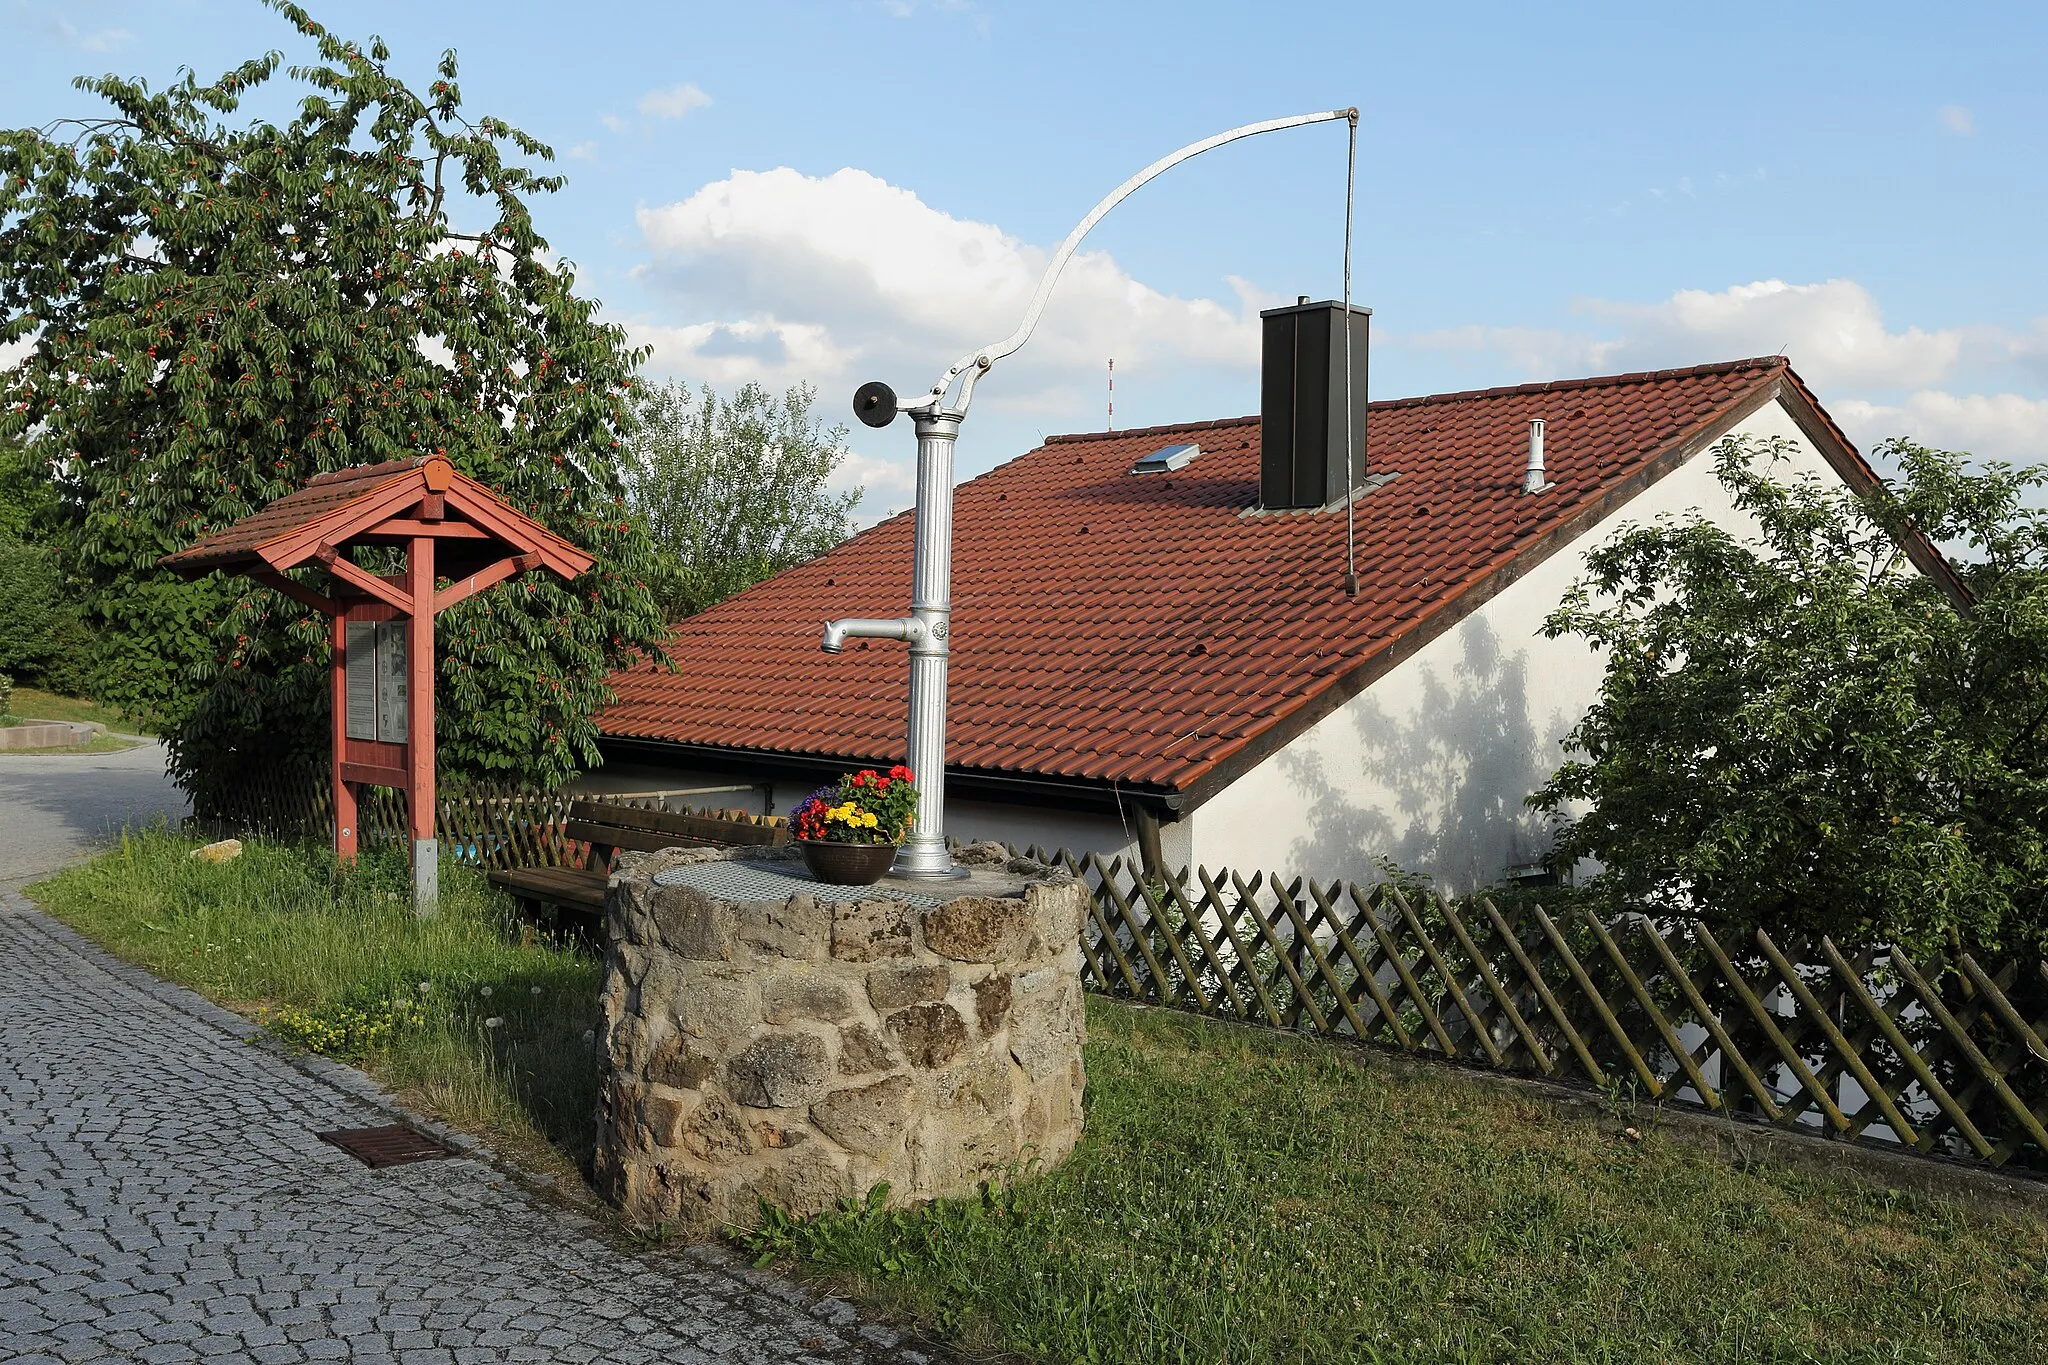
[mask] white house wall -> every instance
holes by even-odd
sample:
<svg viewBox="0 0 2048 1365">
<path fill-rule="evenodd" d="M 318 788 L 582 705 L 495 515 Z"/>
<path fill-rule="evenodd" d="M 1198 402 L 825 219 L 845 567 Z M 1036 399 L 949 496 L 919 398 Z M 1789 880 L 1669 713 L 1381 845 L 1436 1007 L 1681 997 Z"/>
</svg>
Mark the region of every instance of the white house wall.
<svg viewBox="0 0 2048 1365">
<path fill-rule="evenodd" d="M 1539 632 L 1543 621 L 1583 571 L 1586 555 L 1626 524 L 1697 513 L 1741 536 L 1754 536 L 1756 527 L 1715 479 L 1712 452 L 1704 451 L 1655 483 L 1568 548 L 1560 550 L 1192 814 L 1186 837 L 1193 858 L 1205 867 L 1369 880 L 1379 855 L 1408 870 L 1428 872 L 1447 890 L 1460 891 L 1497 881 L 1508 867 L 1540 861 L 1552 843 L 1545 821 L 1523 804 L 1564 759 L 1563 739 L 1597 697 L 1605 659 L 1575 636 L 1546 641 Z M 1790 471 L 1840 481 L 1781 405 L 1772 402 L 1733 429 L 1733 434 L 1789 438 L 1798 448 Z"/>
</svg>

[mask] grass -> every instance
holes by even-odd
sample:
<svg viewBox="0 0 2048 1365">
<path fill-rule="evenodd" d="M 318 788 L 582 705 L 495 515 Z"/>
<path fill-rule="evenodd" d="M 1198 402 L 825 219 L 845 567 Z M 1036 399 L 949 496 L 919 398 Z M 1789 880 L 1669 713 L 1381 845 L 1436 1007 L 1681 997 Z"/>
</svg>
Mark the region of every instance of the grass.
<svg viewBox="0 0 2048 1365">
<path fill-rule="evenodd" d="M 8 711 L 21 719 L 101 723 L 116 731 L 131 734 L 151 733 L 116 709 L 83 699 L 66 697 L 39 689 L 17 685 L 13 689 Z"/>
<path fill-rule="evenodd" d="M 2048 1222 L 1979 1204 L 1883 1189 L 1846 1174 L 1823 1179 L 1762 1161 L 1734 1167 L 1656 1133 L 1652 1114 L 1600 1122 L 1450 1073 L 1361 1066 L 1328 1047 L 1091 998 L 1086 1136 L 1069 1162 L 1044 1177 L 912 1215 L 851 1208 L 800 1224 L 776 1219 L 750 1246 L 979 1349 L 1008 1349 L 1053 1362 L 1830 1362 L 2015 1362 L 2048 1360 Z"/>
<path fill-rule="evenodd" d="M 423 921 L 410 908 L 408 867 L 401 850 L 367 852 L 346 872 L 324 851 L 247 839 L 242 857 L 219 865 L 189 858 L 197 842 L 158 830 L 128 835 L 108 854 L 28 889 L 40 906 L 118 955 L 271 1025 L 283 1038 L 354 1060 L 417 1107 L 491 1140 L 524 1164 L 562 1176 L 585 1169 L 594 1139 L 596 1079 L 591 1031 L 597 1023 L 602 964 L 589 952 L 522 933 L 505 901 L 473 870 L 443 862 L 441 913 Z"/>
<path fill-rule="evenodd" d="M 747 1246 L 965 1345 L 1062 1362 L 1430 1362 L 1694 1362 L 1849 1365 L 2048 1361 L 2048 1220 L 1981 1203 L 1885 1189 L 1847 1172 L 1824 1176 L 1759 1160 L 1730 1165 L 1659 1134 L 1652 1111 L 1595 1119 L 1446 1070 L 1376 1066 L 1367 1054 L 1098 999 L 1089 1000 L 1087 1130 L 1078 1151 L 1061 1167 L 913 1215 L 859 1207 L 800 1223 L 776 1218 Z M 189 860 L 193 842 L 157 831 L 30 890 L 46 908 L 119 954 L 270 1023 L 281 1034 L 352 1056 L 408 1099 L 542 1170 L 586 1169 L 593 1129 L 598 962 L 584 951 L 526 937 L 478 875 L 444 863 L 442 914 L 425 922 L 411 915 L 403 857 L 372 853 L 343 873 L 322 852 L 250 841 L 242 858 L 219 866 Z"/>
<path fill-rule="evenodd" d="M 0 755 L 95 754 L 123 751 L 137 746 L 141 741 L 114 734 L 97 735 L 84 746 L 36 747 L 0 751 Z"/>
</svg>

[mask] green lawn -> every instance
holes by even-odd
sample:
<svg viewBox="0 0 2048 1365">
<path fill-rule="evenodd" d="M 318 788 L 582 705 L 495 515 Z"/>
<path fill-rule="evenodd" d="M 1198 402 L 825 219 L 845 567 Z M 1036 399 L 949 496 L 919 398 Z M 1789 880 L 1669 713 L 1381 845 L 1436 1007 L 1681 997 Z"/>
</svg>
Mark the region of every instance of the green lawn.
<svg viewBox="0 0 2048 1365">
<path fill-rule="evenodd" d="M 1370 1054 L 1091 999 L 1086 1136 L 1068 1163 L 997 1192 L 912 1215 L 854 1212 L 771 1226 L 749 1248 L 980 1350 L 1009 1349 L 1050 1362 L 1515 1362 L 1986 1362 L 2048 1361 L 2048 1217 L 1879 1187 L 1845 1172 L 1829 1178 L 1759 1160 L 1734 1167 L 1658 1133 L 1653 1112 L 1593 1118 L 1444 1069 L 1392 1067 Z M 588 953 L 524 936 L 477 874 L 444 864 L 442 915 L 424 922 L 410 914 L 403 858 L 373 855 L 344 875 L 320 852 L 251 842 L 241 860 L 218 866 L 190 861 L 192 842 L 156 832 L 30 890 L 46 908 L 122 955 L 361 1063 L 421 1106 L 556 1174 L 584 1164 L 592 1141 L 599 962 Z"/>
<path fill-rule="evenodd" d="M 50 747 L 15 749 L 0 751 L 0 755 L 96 754 L 118 752 L 137 747 L 141 741 L 112 734 L 96 736 L 86 744 L 81 746 Z"/>
<path fill-rule="evenodd" d="M 593 1044 L 584 1036 L 597 1025 L 601 962 L 589 952 L 522 934 L 506 902 L 474 871 L 443 862 L 441 914 L 423 921 L 410 910 L 408 865 L 399 850 L 367 853 L 345 874 L 324 851 L 247 840 L 242 858 L 220 865 L 189 858 L 198 842 L 158 831 L 125 837 L 119 849 L 28 889 L 40 906 L 114 952 L 255 1018 L 270 1020 L 286 1036 L 358 1062 L 415 1104 L 553 1174 L 572 1174 L 586 1164 L 594 1139 L 595 1072 Z"/>
<path fill-rule="evenodd" d="M 1802 1362 L 2039 1361 L 2048 1358 L 2048 1220 L 1789 1170 L 1765 1161 L 1737 1169 L 1657 1134 L 1650 1114 L 1596 1121 L 1447 1072 L 1398 1073 L 1368 1057 L 1363 1067 L 1319 1045 L 1096 999 L 1089 1001 L 1087 1135 L 1066 1166 L 995 1197 L 942 1204 L 922 1216 L 850 1213 L 770 1229 L 753 1247 L 980 1348 L 1009 1348 L 1049 1361 L 1130 1362 Z"/>
<path fill-rule="evenodd" d="M 12 692 L 12 698 L 7 708 L 13 715 L 25 719 L 78 722 L 97 722 L 108 726 L 110 730 L 131 734 L 149 733 L 117 710 L 88 700 L 65 697 L 35 688 L 17 685 Z"/>
</svg>

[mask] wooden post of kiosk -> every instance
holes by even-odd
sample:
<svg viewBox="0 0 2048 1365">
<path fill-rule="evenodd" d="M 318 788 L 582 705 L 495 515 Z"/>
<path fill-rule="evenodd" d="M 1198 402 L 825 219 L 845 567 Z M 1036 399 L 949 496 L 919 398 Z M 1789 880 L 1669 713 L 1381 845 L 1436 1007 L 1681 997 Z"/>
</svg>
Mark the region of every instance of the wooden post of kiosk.
<svg viewBox="0 0 2048 1365">
<path fill-rule="evenodd" d="M 348 741 L 348 692 L 345 662 L 347 647 L 347 617 L 337 614 L 331 620 L 331 666 L 330 670 L 331 754 L 338 757 L 345 753 Z M 357 822 L 358 816 L 354 787 L 342 777 L 340 761 L 330 763 L 333 821 L 333 847 L 338 860 L 344 863 L 352 862 L 358 850 Z"/>
<path fill-rule="evenodd" d="M 360 842 L 361 788 L 378 785 L 406 791 L 415 909 L 430 915 L 438 900 L 434 617 L 441 611 L 519 573 L 543 567 L 571 580 L 590 570 L 591 557 L 525 516 L 438 455 L 325 473 L 259 512 L 160 562 L 190 578 L 223 571 L 241 573 L 331 617 L 331 763 L 334 852 L 344 864 L 356 856 Z M 404 550 L 404 572 L 384 578 L 357 565 L 350 551 L 360 546 Z M 325 592 L 286 574 L 301 565 L 324 569 L 332 583 Z"/>
<path fill-rule="evenodd" d="M 412 865 L 416 906 L 438 901 L 438 846 L 436 836 L 436 766 L 434 761 L 435 691 L 434 633 L 435 541 L 427 536 L 415 536 L 408 552 L 408 587 L 415 609 L 407 621 L 408 783 Z"/>
</svg>

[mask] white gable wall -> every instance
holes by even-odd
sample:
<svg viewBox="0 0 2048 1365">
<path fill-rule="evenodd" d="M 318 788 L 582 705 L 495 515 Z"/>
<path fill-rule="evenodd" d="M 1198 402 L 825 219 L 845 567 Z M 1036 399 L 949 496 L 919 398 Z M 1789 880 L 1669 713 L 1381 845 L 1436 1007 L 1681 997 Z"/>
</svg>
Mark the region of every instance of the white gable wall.
<svg viewBox="0 0 2048 1365">
<path fill-rule="evenodd" d="M 1509 866 L 1540 861 L 1552 844 L 1546 822 L 1522 803 L 1564 760 L 1563 739 L 1597 697 L 1605 660 L 1577 637 L 1545 640 L 1540 625 L 1582 573 L 1587 552 L 1610 539 L 1621 525 L 1697 513 L 1743 537 L 1756 535 L 1754 520 L 1736 510 L 1714 474 L 1712 453 L 1703 450 L 1485 604 L 1183 820 L 1192 860 L 1208 868 L 1370 881 L 1378 854 L 1406 869 L 1430 873 L 1445 890 L 1462 891 L 1497 881 Z M 1840 480 L 1781 405 L 1774 401 L 1732 429 L 1731 434 L 1791 439 L 1799 449 L 1790 474 L 1810 473 L 1834 484 Z"/>
</svg>

